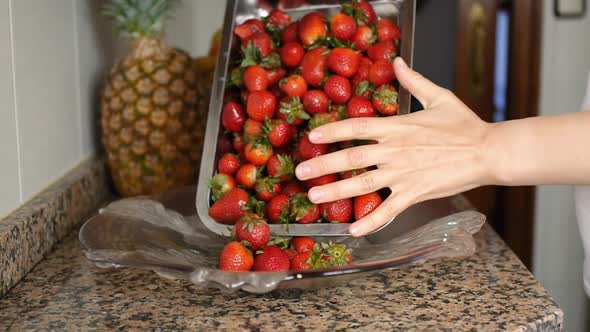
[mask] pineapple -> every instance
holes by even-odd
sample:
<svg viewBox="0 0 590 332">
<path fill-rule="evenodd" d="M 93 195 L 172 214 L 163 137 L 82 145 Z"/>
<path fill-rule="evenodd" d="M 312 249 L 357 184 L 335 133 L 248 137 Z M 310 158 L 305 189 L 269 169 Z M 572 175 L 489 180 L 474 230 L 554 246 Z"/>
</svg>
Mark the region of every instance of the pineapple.
<svg viewBox="0 0 590 332">
<path fill-rule="evenodd" d="M 104 8 L 104 14 L 112 20 L 117 34 L 131 41 L 132 50 L 126 57 L 117 61 L 109 74 L 101 100 L 101 115 L 102 137 L 112 178 L 119 193 L 124 196 L 152 194 L 195 183 L 200 160 L 204 130 L 205 108 L 200 107 L 196 73 L 192 63 L 193 59 L 184 51 L 168 46 L 162 38 L 163 23 L 178 0 L 110 0 Z"/>
</svg>

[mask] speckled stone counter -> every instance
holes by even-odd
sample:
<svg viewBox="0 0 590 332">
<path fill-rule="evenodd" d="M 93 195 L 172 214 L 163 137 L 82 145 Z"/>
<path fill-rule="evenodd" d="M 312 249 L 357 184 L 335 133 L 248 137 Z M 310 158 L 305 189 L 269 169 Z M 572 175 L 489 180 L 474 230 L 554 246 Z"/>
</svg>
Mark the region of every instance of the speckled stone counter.
<svg viewBox="0 0 590 332">
<path fill-rule="evenodd" d="M 225 294 L 215 290 L 199 289 L 187 283 L 162 279 L 152 272 L 128 269 L 100 269 L 88 262 L 82 254 L 75 234 L 71 235 L 59 248 L 33 269 L 0 303 L 0 329 L 19 331 L 24 330 L 191 330 L 195 331 L 216 330 L 240 331 L 323 330 L 332 331 L 354 329 L 365 331 L 561 331 L 563 321 L 563 313 L 543 288 L 490 228 L 486 227 L 477 235 L 478 254 L 463 260 L 435 260 L 425 264 L 384 271 L 339 287 L 312 291 L 294 291 L 255 295 L 244 293 Z"/>
</svg>

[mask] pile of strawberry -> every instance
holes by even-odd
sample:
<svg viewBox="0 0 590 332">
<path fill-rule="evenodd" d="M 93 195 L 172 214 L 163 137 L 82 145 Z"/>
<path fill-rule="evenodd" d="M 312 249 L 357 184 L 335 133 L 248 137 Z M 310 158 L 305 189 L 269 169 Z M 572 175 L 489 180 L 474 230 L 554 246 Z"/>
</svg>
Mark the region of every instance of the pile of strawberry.
<svg viewBox="0 0 590 332">
<path fill-rule="evenodd" d="M 320 243 L 309 237 L 279 238 L 270 239 L 270 229 L 264 219 L 257 215 L 250 213 L 240 219 L 233 227 L 233 241 L 226 245 L 219 256 L 219 269 L 229 271 L 272 271 L 305 270 L 347 265 L 352 262 L 352 256 L 350 251 L 344 244 L 328 242 Z"/>
<path fill-rule="evenodd" d="M 234 28 L 235 41 L 241 43 L 242 51 L 231 72 L 222 114 L 222 125 L 226 132 L 219 143 L 221 154 L 218 164 L 218 172 L 211 181 L 212 199 L 209 215 L 218 222 L 232 225 L 245 216 L 252 214 L 263 217 L 271 223 L 304 223 L 326 222 L 347 223 L 365 217 L 382 203 L 381 196 L 376 192 L 350 199 L 316 205 L 307 198 L 307 189 L 352 177 L 367 171 L 363 169 L 328 175 L 301 183 L 295 179 L 294 170 L 297 163 L 335 151 L 372 142 L 353 141 L 330 144 L 312 144 L 307 136 L 310 130 L 327 123 L 356 117 L 394 116 L 398 110 L 393 60 L 397 55 L 401 34 L 399 29 L 392 21 L 377 18 L 370 3 L 361 0 L 342 3 L 343 11 L 329 18 L 318 12 L 312 12 L 294 22 L 286 12 L 274 10 L 262 20 L 250 19 Z"/>
</svg>

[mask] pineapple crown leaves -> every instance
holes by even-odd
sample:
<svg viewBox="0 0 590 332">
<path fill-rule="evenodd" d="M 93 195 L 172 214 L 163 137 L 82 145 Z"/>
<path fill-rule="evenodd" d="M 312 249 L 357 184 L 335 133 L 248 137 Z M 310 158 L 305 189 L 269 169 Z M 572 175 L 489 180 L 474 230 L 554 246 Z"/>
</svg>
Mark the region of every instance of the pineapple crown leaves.
<svg viewBox="0 0 590 332">
<path fill-rule="evenodd" d="M 290 204 L 292 208 L 291 216 L 295 218 L 296 220 L 300 220 L 304 218 L 308 213 L 308 211 L 314 208 L 314 204 L 308 198 L 307 194 L 303 193 L 299 193 L 295 195 L 290 199 Z"/>
<path fill-rule="evenodd" d="M 279 111 L 282 114 L 286 115 L 286 119 L 287 123 L 292 124 L 297 119 L 309 120 L 311 116 L 304 111 L 304 107 L 299 97 L 291 97 L 288 102 L 282 102 L 280 105 L 281 107 Z"/>
<path fill-rule="evenodd" d="M 104 16 L 108 17 L 113 22 L 115 32 L 120 36 L 124 38 L 135 39 L 146 37 L 158 37 L 163 31 L 164 22 L 169 18 L 169 13 L 176 5 L 180 3 L 180 0 L 111 0 L 105 4 L 102 11 Z"/>
</svg>

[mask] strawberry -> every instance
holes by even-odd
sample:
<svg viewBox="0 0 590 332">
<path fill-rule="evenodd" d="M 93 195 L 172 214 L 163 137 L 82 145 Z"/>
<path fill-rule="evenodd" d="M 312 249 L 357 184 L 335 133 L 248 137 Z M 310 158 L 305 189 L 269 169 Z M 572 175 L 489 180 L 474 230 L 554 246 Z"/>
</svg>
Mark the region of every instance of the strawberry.
<svg viewBox="0 0 590 332">
<path fill-rule="evenodd" d="M 300 98 L 296 97 L 292 97 L 290 98 L 286 97 L 281 100 L 280 107 L 279 111 L 277 116 L 281 119 L 284 119 L 288 124 L 296 126 L 302 124 L 304 120 L 310 119 L 310 116 L 305 112 L 302 104 Z"/>
<path fill-rule="evenodd" d="M 334 15 L 331 19 L 330 24 L 330 29 L 332 33 L 335 37 L 341 41 L 348 41 L 352 39 L 357 29 L 357 25 L 354 19 L 348 15 L 341 13 L 339 13 Z"/>
<path fill-rule="evenodd" d="M 307 160 L 326 154 L 328 151 L 329 144 L 315 144 L 310 141 L 307 134 L 305 134 L 299 139 L 298 150 L 300 155 L 303 160 Z"/>
<path fill-rule="evenodd" d="M 307 193 L 299 193 L 290 198 L 291 216 L 299 223 L 306 224 L 315 222 L 319 219 L 320 215 L 320 211 L 318 206 L 312 203 L 309 199 Z"/>
<path fill-rule="evenodd" d="M 210 217 L 221 223 L 233 225 L 238 220 L 245 215 L 244 209 L 248 202 L 248 193 L 242 189 L 238 188 L 234 188 L 224 195 L 211 206 L 208 212 Z"/>
<path fill-rule="evenodd" d="M 326 76 L 327 64 L 327 55 L 328 49 L 324 47 L 318 47 L 311 50 L 304 55 L 301 61 L 301 74 L 306 81 L 309 86 L 316 87 L 320 87 L 322 84 Z"/>
<path fill-rule="evenodd" d="M 281 36 L 283 44 L 286 44 L 290 42 L 299 42 L 298 31 L 299 22 L 293 22 L 284 29 Z"/>
<path fill-rule="evenodd" d="M 352 94 L 352 89 L 349 81 L 344 77 L 338 75 L 330 76 L 324 85 L 324 91 L 331 101 L 337 104 L 345 104 L 350 98 Z"/>
<path fill-rule="evenodd" d="M 266 24 L 267 29 L 272 30 L 282 30 L 290 24 L 292 19 L 286 12 L 274 8 L 264 20 Z"/>
<path fill-rule="evenodd" d="M 258 32 L 264 32 L 264 26 L 262 21 L 258 19 L 250 19 L 239 25 L 234 29 L 234 33 L 242 40 L 246 40 L 254 34 Z"/>
<path fill-rule="evenodd" d="M 257 139 L 248 143 L 245 147 L 244 154 L 246 159 L 251 163 L 256 166 L 260 166 L 265 165 L 270 157 L 272 156 L 273 152 L 272 146 L 266 141 L 261 139 Z"/>
<path fill-rule="evenodd" d="M 224 174 L 226 174 L 232 176 L 237 172 L 240 167 L 240 163 L 238 158 L 233 154 L 227 153 L 220 158 L 218 162 L 218 169 L 219 173 Z"/>
<path fill-rule="evenodd" d="M 232 142 L 227 136 L 228 135 L 225 135 L 221 137 L 218 142 L 218 151 L 222 154 L 226 154 L 232 152 L 233 149 Z"/>
<path fill-rule="evenodd" d="M 226 245 L 223 249 L 220 255 L 219 260 L 219 269 L 227 271 L 250 271 L 254 263 L 254 259 L 251 253 L 244 245 L 239 242 L 234 241 Z"/>
<path fill-rule="evenodd" d="M 346 106 L 347 105 L 335 105 L 335 104 L 330 107 L 330 111 L 329 114 L 334 115 L 339 121 L 342 120 L 347 119 L 348 117 Z"/>
<path fill-rule="evenodd" d="M 319 90 L 308 90 L 303 96 L 303 105 L 306 111 L 310 114 L 325 113 L 328 109 L 329 103 L 329 99 L 327 95 L 323 91 Z"/>
<path fill-rule="evenodd" d="M 273 48 L 272 45 L 272 40 L 269 34 L 265 32 L 257 32 L 242 41 L 242 47 L 246 48 L 250 45 L 253 45 L 258 51 L 261 57 L 265 57 L 271 53 Z"/>
<path fill-rule="evenodd" d="M 269 85 L 268 73 L 263 67 L 258 65 L 253 65 L 255 66 L 250 66 L 246 68 L 243 74 L 243 82 L 249 92 L 256 91 L 266 90 Z"/>
<path fill-rule="evenodd" d="M 372 6 L 368 1 L 364 0 L 359 0 L 361 1 L 345 2 L 342 5 L 342 12 L 348 15 L 353 17 L 358 25 L 368 25 L 374 22 L 377 17 L 375 12 Z"/>
<path fill-rule="evenodd" d="M 288 183 L 284 186 L 282 193 L 283 194 L 288 195 L 286 196 L 291 197 L 299 193 L 305 192 L 303 186 L 298 182 L 293 181 Z"/>
<path fill-rule="evenodd" d="M 347 248 L 345 244 L 329 242 L 325 243 L 326 242 L 320 244 L 321 250 L 321 259 L 329 263 L 329 266 L 344 266 L 352 263 L 352 257 L 351 250 Z"/>
<path fill-rule="evenodd" d="M 213 201 L 217 201 L 227 193 L 236 187 L 236 182 L 232 176 L 225 174 L 217 174 L 212 177 L 209 183 L 209 187 L 211 188 L 212 197 Z"/>
<path fill-rule="evenodd" d="M 372 99 L 372 103 L 376 110 L 383 115 L 388 116 L 394 115 L 398 113 L 399 106 L 397 102 L 398 96 L 397 90 L 393 86 L 389 85 L 382 85 L 377 89 L 373 95 Z"/>
<path fill-rule="evenodd" d="M 242 243 L 247 242 L 252 250 L 255 251 L 260 249 L 267 245 L 270 239 L 270 228 L 264 219 L 255 214 L 248 214 L 241 218 L 234 226 L 232 232 L 235 240 L 242 242 Z"/>
<path fill-rule="evenodd" d="M 324 203 L 320 205 L 320 211 L 322 216 L 327 222 L 338 223 L 349 223 L 352 217 L 353 211 L 353 204 L 352 200 L 347 198 L 328 203 Z"/>
<path fill-rule="evenodd" d="M 273 197 L 280 193 L 282 188 L 281 187 L 280 180 L 275 178 L 269 177 L 265 177 L 267 178 L 262 178 L 257 180 L 255 184 L 254 189 L 256 193 L 257 198 L 266 202 L 270 201 Z"/>
<path fill-rule="evenodd" d="M 380 86 L 382 85 L 389 84 L 396 79 L 394 68 L 393 69 L 393 65 L 390 61 L 384 60 L 377 60 L 371 67 L 369 73 L 369 81 L 376 86 Z"/>
<path fill-rule="evenodd" d="M 253 119 L 260 122 L 264 121 L 266 117 L 272 118 L 276 105 L 276 98 L 271 92 L 267 91 L 255 91 L 251 92 L 248 98 L 246 110 L 248 115 Z"/>
<path fill-rule="evenodd" d="M 291 262 L 292 262 L 292 259 L 298 254 L 295 250 L 289 249 L 284 249 L 284 251 L 288 256 Z M 291 268 L 292 270 L 292 265 Z"/>
<path fill-rule="evenodd" d="M 290 269 L 293 270 L 300 271 L 312 269 L 313 265 L 311 262 L 312 258 L 312 252 L 304 252 L 302 253 L 298 253 L 292 258 L 291 259 L 291 264 Z"/>
<path fill-rule="evenodd" d="M 347 78 L 355 75 L 358 70 L 360 64 L 361 56 L 353 50 L 349 48 L 334 48 L 330 53 L 327 59 L 327 63 L 329 70 L 339 75 Z"/>
<path fill-rule="evenodd" d="M 397 55 L 397 48 L 394 43 L 395 42 L 389 41 L 382 41 L 384 42 L 379 42 L 370 47 L 367 51 L 367 56 L 374 62 L 381 60 L 386 60 L 392 62 Z"/>
<path fill-rule="evenodd" d="M 314 239 L 310 237 L 294 237 L 291 241 L 291 245 L 296 252 L 299 253 L 303 253 L 313 251 L 314 247 L 316 243 Z"/>
<path fill-rule="evenodd" d="M 247 142 L 257 138 L 257 137 L 261 136 L 262 132 L 263 132 L 262 127 L 262 123 L 252 119 L 247 119 L 244 125 L 243 129 L 244 133 L 244 137 Z"/>
<path fill-rule="evenodd" d="M 366 26 L 361 26 L 357 28 L 357 29 L 352 39 L 352 41 L 356 50 L 365 51 L 369 49 L 371 45 L 375 43 L 377 39 L 377 35 L 375 33 L 370 27 Z"/>
<path fill-rule="evenodd" d="M 290 263 L 289 256 L 282 249 L 277 246 L 269 246 L 263 249 L 262 253 L 258 254 L 254 260 L 254 265 L 253 267 L 254 271 L 288 271 L 290 267 Z"/>
<path fill-rule="evenodd" d="M 369 58 L 362 56 L 360 61 L 359 68 L 356 74 L 352 77 L 351 81 L 352 87 L 356 94 L 359 95 L 357 92 L 357 89 L 360 83 L 364 82 L 369 80 L 369 72 L 371 67 L 373 63 Z"/>
<path fill-rule="evenodd" d="M 291 128 L 287 122 L 283 119 L 279 119 L 273 120 L 267 119 L 264 124 L 263 131 L 267 134 L 270 144 L 275 147 L 284 147 L 290 143 L 292 139 L 292 135 Z"/>
<path fill-rule="evenodd" d="M 302 17 L 299 22 L 298 33 L 299 39 L 302 41 L 303 45 L 308 47 L 312 45 L 321 38 L 326 37 L 328 33 L 326 27 L 324 20 L 324 15 L 318 12 L 312 12 Z"/>
<path fill-rule="evenodd" d="M 317 113 L 319 114 L 314 114 L 310 121 L 309 120 L 308 126 L 309 130 L 312 130 L 325 124 L 329 123 L 336 122 L 339 120 L 337 114 L 333 113 Z"/>
<path fill-rule="evenodd" d="M 268 206 L 268 210 L 267 215 L 271 223 L 279 224 L 277 223 L 283 223 L 287 224 L 290 220 L 290 213 L 289 196 L 285 194 L 278 194 L 269 201 Z"/>
<path fill-rule="evenodd" d="M 294 176 L 294 163 L 293 159 L 289 155 L 281 154 L 275 154 L 268 160 L 267 165 L 267 171 L 269 175 L 282 181 L 287 181 L 291 180 Z"/>
<path fill-rule="evenodd" d="M 289 42 L 284 44 L 280 51 L 281 60 L 284 65 L 288 67 L 297 67 L 300 63 L 302 59 L 305 52 L 303 48 L 299 43 L 295 42 Z"/>
<path fill-rule="evenodd" d="M 242 135 L 235 134 L 232 144 L 233 149 L 239 154 L 243 153 L 244 148 L 246 144 Z"/>
<path fill-rule="evenodd" d="M 232 132 L 240 132 L 246 120 L 246 115 L 243 110 L 241 106 L 237 103 L 233 102 L 229 102 L 224 105 L 222 117 L 222 124 L 225 129 Z"/>
<path fill-rule="evenodd" d="M 353 170 L 342 172 L 340 175 L 341 179 L 348 179 L 355 176 L 362 174 L 367 172 L 368 171 L 364 168 L 361 169 Z"/>
<path fill-rule="evenodd" d="M 398 26 L 391 21 L 387 19 L 379 19 L 376 23 L 376 28 L 379 42 L 383 42 L 390 41 L 395 42 L 401 40 L 401 32 Z"/>
<path fill-rule="evenodd" d="M 360 196 L 354 198 L 354 214 L 355 220 L 359 220 L 366 216 L 375 210 L 382 202 L 382 200 L 378 193 L 374 192 Z"/>
<path fill-rule="evenodd" d="M 353 96 L 347 105 L 347 113 L 349 118 L 364 117 L 375 117 L 376 113 L 374 108 L 371 102 L 367 98 L 360 96 Z"/>
<path fill-rule="evenodd" d="M 246 164 L 241 166 L 236 175 L 236 179 L 237 183 L 245 187 L 246 188 L 250 189 L 254 188 L 254 186 L 258 177 L 258 170 L 255 165 L 251 164 Z"/>
<path fill-rule="evenodd" d="M 272 86 L 279 82 L 286 74 L 286 70 L 283 68 L 279 68 L 275 69 L 267 70 L 267 76 L 269 84 L 269 86 Z"/>
<path fill-rule="evenodd" d="M 338 176 L 335 174 L 328 174 L 323 176 L 322 176 L 312 179 L 305 181 L 305 185 L 310 189 L 317 186 L 321 186 L 338 181 Z"/>
<path fill-rule="evenodd" d="M 299 75 L 295 74 L 285 78 L 284 78 L 279 82 L 279 86 L 286 95 L 290 97 L 302 97 L 307 91 L 307 84 L 304 78 Z"/>
</svg>

